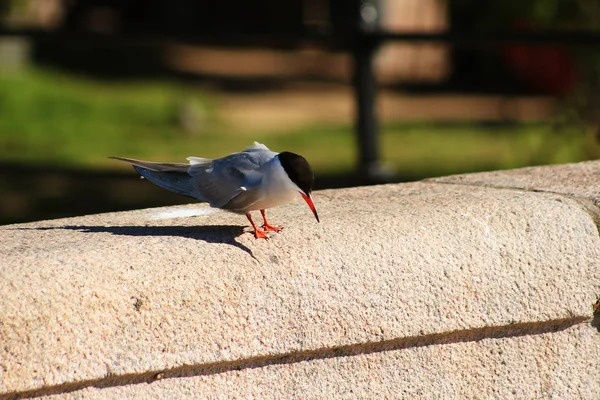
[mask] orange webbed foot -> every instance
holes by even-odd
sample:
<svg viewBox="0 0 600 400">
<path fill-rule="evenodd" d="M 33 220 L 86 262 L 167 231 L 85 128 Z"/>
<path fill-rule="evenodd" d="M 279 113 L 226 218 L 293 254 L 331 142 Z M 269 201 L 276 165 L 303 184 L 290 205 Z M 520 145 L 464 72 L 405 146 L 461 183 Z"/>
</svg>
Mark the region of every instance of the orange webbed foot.
<svg viewBox="0 0 600 400">
<path fill-rule="evenodd" d="M 266 231 L 270 231 L 279 232 L 283 230 L 283 227 L 280 227 L 267 224 L 265 224 L 261 227 Z"/>
<path fill-rule="evenodd" d="M 269 238 L 265 231 L 262 231 L 258 229 L 255 229 L 254 234 L 256 239 L 260 239 L 260 238 L 268 240 Z"/>
<path fill-rule="evenodd" d="M 263 218 L 263 222 L 262 228 L 266 231 L 270 231 L 279 232 L 284 228 L 278 226 L 270 225 L 267 221 L 265 213 L 265 210 L 260 210 L 261 214 Z"/>
<path fill-rule="evenodd" d="M 263 239 L 269 239 L 265 231 L 261 231 L 261 230 L 257 228 L 251 217 L 250 213 L 247 213 L 246 216 L 250 223 L 251 223 L 252 227 L 254 230 L 254 234 L 256 239 L 262 238 Z"/>
</svg>

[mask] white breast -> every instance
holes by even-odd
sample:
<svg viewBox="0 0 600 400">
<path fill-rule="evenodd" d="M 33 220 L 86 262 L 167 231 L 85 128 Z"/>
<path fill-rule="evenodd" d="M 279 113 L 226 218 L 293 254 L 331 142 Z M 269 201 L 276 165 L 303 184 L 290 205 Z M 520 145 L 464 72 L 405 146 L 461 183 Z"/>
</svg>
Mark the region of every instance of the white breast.
<svg viewBox="0 0 600 400">
<path fill-rule="evenodd" d="M 265 209 L 274 207 L 292 202 L 299 198 L 299 193 L 300 189 L 289 178 L 281 164 L 277 156 L 273 160 L 264 166 L 264 176 L 262 181 L 261 190 L 264 194 L 261 200 L 252 207 L 255 209 Z"/>
</svg>

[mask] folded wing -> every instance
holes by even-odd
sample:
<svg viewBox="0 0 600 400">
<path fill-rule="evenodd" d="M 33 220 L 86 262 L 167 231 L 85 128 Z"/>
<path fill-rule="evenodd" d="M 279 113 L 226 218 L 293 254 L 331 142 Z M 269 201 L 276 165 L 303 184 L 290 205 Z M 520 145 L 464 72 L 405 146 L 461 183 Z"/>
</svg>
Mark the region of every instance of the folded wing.
<svg viewBox="0 0 600 400">
<path fill-rule="evenodd" d="M 241 152 L 217 159 L 194 157 L 188 157 L 189 163 L 166 163 L 154 162 L 118 157 L 109 157 L 132 164 L 140 175 L 157 185 L 170 191 L 195 198 L 208 203 L 213 207 L 224 208 L 234 211 L 242 212 L 247 208 L 261 199 L 263 194 L 259 187 L 263 177 L 261 167 L 272 159 L 276 154 L 268 149 L 264 144 L 256 143 Z"/>
<path fill-rule="evenodd" d="M 198 195 L 204 199 L 213 207 L 223 208 L 240 211 L 244 209 L 245 204 L 258 201 L 261 195 L 260 186 L 263 172 L 260 168 L 274 156 L 265 152 L 244 151 L 211 161 L 210 165 L 202 164 L 191 165 L 188 172 L 193 178 L 194 185 Z M 231 202 L 235 198 L 239 201 Z"/>
</svg>

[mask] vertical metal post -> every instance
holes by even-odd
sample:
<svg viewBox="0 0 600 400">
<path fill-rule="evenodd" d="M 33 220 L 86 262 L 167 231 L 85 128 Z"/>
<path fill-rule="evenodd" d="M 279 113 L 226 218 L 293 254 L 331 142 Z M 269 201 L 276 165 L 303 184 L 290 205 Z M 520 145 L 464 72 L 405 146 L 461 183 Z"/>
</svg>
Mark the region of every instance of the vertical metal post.
<svg viewBox="0 0 600 400">
<path fill-rule="evenodd" d="M 353 54 L 354 70 L 353 83 L 356 102 L 356 127 L 358 143 L 359 163 L 359 174 L 368 182 L 375 183 L 386 179 L 379 159 L 379 129 L 376 106 L 377 88 L 373 66 L 374 56 L 377 49 L 378 43 L 366 34 L 377 29 L 379 18 L 378 0 L 356 0 L 354 4 L 358 13 L 358 17 L 353 46 Z"/>
<path fill-rule="evenodd" d="M 354 87 L 356 106 L 356 132 L 358 141 L 359 165 L 359 173 L 365 178 L 370 181 L 379 169 L 379 153 L 378 132 L 379 128 L 378 124 L 376 106 L 376 91 L 377 91 L 373 67 L 374 46 L 362 38 L 358 37 L 353 51 L 354 71 Z"/>
</svg>

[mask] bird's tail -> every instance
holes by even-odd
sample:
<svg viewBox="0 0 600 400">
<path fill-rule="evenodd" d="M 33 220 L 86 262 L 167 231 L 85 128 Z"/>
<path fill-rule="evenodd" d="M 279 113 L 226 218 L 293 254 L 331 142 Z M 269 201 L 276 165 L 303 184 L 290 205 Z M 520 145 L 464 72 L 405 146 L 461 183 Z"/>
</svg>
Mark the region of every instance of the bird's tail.
<svg viewBox="0 0 600 400">
<path fill-rule="evenodd" d="M 145 168 L 137 166 L 133 166 L 139 174 L 151 182 L 167 190 L 183 195 L 196 198 L 194 194 L 193 179 L 187 172 L 166 171 L 155 171 Z"/>
<path fill-rule="evenodd" d="M 111 158 L 127 162 L 133 165 L 134 169 L 144 178 L 162 188 L 179 194 L 191 197 L 196 198 L 193 182 L 193 177 L 189 175 L 187 171 L 189 164 L 158 163 L 119 157 L 109 157 Z"/>
</svg>

